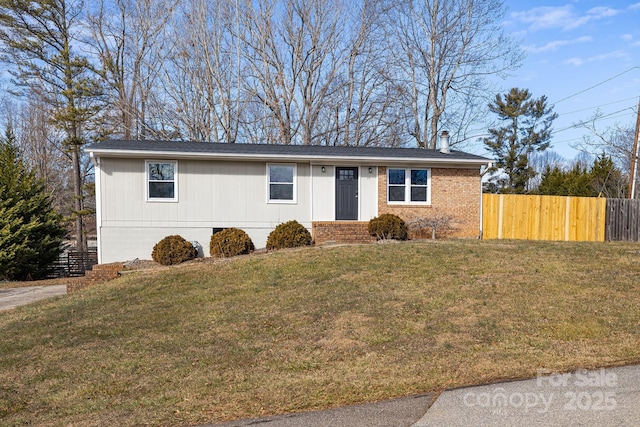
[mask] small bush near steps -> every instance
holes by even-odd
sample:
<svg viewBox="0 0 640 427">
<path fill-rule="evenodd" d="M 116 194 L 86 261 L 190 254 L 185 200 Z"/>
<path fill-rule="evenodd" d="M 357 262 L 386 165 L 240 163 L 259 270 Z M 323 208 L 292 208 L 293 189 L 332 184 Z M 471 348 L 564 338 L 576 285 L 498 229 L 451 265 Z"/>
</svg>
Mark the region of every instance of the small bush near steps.
<svg viewBox="0 0 640 427">
<path fill-rule="evenodd" d="M 191 243 L 179 235 L 172 235 L 164 238 L 155 245 L 152 252 L 152 259 L 157 262 L 163 265 L 174 265 L 193 259 L 197 256 L 197 250 Z"/>
<path fill-rule="evenodd" d="M 253 242 L 245 231 L 235 228 L 228 228 L 216 233 L 211 236 L 210 245 L 210 255 L 213 257 L 230 257 L 249 253 L 255 249 Z"/>
<path fill-rule="evenodd" d="M 280 224 L 269 234 L 266 245 L 267 250 L 290 248 L 302 246 L 307 246 L 312 244 L 312 237 L 308 230 L 302 225 L 296 221 L 292 220 L 285 223 Z"/>
<path fill-rule="evenodd" d="M 370 235 L 375 237 L 379 240 L 386 240 L 390 239 L 401 240 L 406 240 L 407 236 L 408 228 L 404 220 L 393 214 L 383 214 L 370 220 L 368 226 L 368 230 Z"/>
</svg>

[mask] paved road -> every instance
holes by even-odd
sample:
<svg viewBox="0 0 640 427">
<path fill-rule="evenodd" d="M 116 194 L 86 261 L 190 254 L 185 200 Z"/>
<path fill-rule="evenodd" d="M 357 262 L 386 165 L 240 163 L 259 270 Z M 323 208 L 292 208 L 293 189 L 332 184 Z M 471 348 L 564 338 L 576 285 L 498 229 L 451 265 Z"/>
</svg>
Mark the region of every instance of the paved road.
<svg viewBox="0 0 640 427">
<path fill-rule="evenodd" d="M 52 297 L 66 294 L 66 285 L 54 285 L 52 286 L 38 286 L 4 289 L 0 289 L 0 310 L 5 310 L 14 308 L 18 306 L 28 304 L 40 300 Z"/>
<path fill-rule="evenodd" d="M 243 420 L 200 427 L 235 427 L 254 426 L 277 427 L 383 427 L 470 427 L 511 426 L 519 427 L 560 426 L 629 427 L 640 426 L 640 365 L 587 371 L 583 370 L 562 374 L 552 374 L 542 371 L 533 379 L 449 390 L 442 393 L 429 408 L 434 395 L 428 394 L 363 405 L 357 405 L 331 410 Z"/>
<path fill-rule="evenodd" d="M 443 392 L 427 412 L 413 427 L 517 426 L 522 427 L 555 426 L 598 426 L 615 427 L 640 426 L 640 365 L 587 371 L 579 370 L 571 373 L 547 375 L 543 371 L 534 379 L 451 390 Z"/>
<path fill-rule="evenodd" d="M 202 427 L 243 427 L 250 426 L 273 427 L 390 427 L 409 426 L 424 414 L 436 395 L 430 394 L 425 394 L 369 404 L 355 405 L 330 410 L 301 413 L 255 419 L 247 419 L 221 424 L 201 426 Z"/>
</svg>

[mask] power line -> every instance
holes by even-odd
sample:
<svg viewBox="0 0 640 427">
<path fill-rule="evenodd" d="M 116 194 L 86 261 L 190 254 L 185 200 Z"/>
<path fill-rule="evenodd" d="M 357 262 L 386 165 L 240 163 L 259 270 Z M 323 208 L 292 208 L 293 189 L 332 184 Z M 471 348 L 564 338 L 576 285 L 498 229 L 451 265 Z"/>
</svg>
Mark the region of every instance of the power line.
<svg viewBox="0 0 640 427">
<path fill-rule="evenodd" d="M 593 89 L 619 77 L 635 69 L 639 69 L 640 66 L 635 66 L 626 70 L 607 79 L 598 83 L 578 92 L 568 96 L 558 101 L 554 102 L 554 105 L 564 101 L 572 98 Z"/>
<path fill-rule="evenodd" d="M 554 131 L 553 130 L 552 135 L 562 132 L 567 130 L 576 129 L 583 125 L 592 121 L 597 121 L 608 118 L 608 119 L 620 117 L 624 117 L 624 115 L 616 116 L 615 115 L 623 112 L 629 110 L 633 111 L 633 107 L 629 107 L 604 115 L 598 117 L 594 120 L 585 120 L 568 126 Z"/>
<path fill-rule="evenodd" d="M 607 103 L 585 108 L 578 110 L 573 111 L 564 113 L 557 113 L 560 115 L 568 115 L 585 111 L 587 111 L 595 109 L 599 109 L 599 108 L 631 100 L 635 100 L 637 97 L 633 96 L 635 97 L 632 97 Z"/>
</svg>

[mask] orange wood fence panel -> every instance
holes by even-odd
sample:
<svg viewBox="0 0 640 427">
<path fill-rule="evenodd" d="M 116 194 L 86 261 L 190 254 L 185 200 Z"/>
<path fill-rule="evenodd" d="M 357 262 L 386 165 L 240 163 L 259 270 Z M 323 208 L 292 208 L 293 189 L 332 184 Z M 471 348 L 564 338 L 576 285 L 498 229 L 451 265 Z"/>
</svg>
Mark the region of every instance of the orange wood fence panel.
<svg viewBox="0 0 640 427">
<path fill-rule="evenodd" d="M 483 239 L 490 239 L 561 240 L 561 241 L 604 241 L 605 233 L 606 199 L 600 198 L 549 196 L 492 194 L 483 194 L 482 199 L 483 206 L 482 213 Z"/>
</svg>

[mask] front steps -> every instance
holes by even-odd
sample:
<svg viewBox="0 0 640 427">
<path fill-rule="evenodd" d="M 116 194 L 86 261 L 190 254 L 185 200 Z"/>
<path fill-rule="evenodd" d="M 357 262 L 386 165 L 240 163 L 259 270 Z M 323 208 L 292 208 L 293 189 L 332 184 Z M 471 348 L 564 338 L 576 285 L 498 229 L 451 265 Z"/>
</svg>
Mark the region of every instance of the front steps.
<svg viewBox="0 0 640 427">
<path fill-rule="evenodd" d="M 124 265 L 121 263 L 113 263 L 111 264 L 97 264 L 93 266 L 91 270 L 86 271 L 85 276 L 77 279 L 67 284 L 67 293 L 70 294 L 86 288 L 92 285 L 105 282 L 116 278 L 120 275 L 120 271 L 124 269 Z"/>
</svg>

